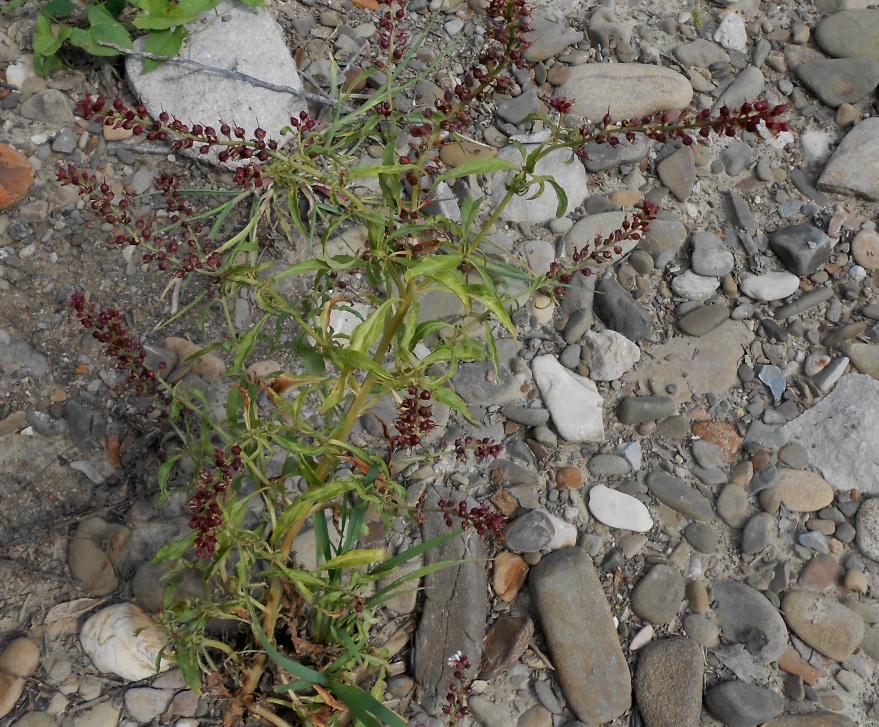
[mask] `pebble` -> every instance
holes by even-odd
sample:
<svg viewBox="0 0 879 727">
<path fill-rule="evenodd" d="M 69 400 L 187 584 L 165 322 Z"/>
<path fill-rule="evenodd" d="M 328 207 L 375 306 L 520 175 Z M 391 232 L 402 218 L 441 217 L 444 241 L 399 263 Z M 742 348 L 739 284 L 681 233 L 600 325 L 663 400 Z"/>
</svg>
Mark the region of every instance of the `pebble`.
<svg viewBox="0 0 879 727">
<path fill-rule="evenodd" d="M 589 555 L 582 548 L 569 548 L 547 555 L 531 572 L 531 594 L 540 617 L 546 641 L 553 659 L 555 673 L 569 706 L 578 719 L 589 724 L 600 724 L 613 720 L 631 707 L 631 679 L 605 595 Z"/>
<path fill-rule="evenodd" d="M 589 492 L 589 510 L 596 519 L 610 527 L 638 532 L 647 532 L 653 527 L 653 521 L 646 506 L 636 498 L 622 492 L 610 489 L 603 485 L 599 485 L 592 488 Z"/>
<path fill-rule="evenodd" d="M 531 31 L 525 34 L 525 40 L 532 44 L 523 53 L 524 58 L 531 63 L 535 63 L 553 58 L 569 46 L 574 45 L 583 40 L 584 36 L 583 32 L 572 28 L 567 24 L 554 22 L 542 15 L 536 13 L 530 23 Z"/>
<path fill-rule="evenodd" d="M 723 637 L 729 642 L 744 644 L 749 651 L 763 663 L 774 661 L 785 651 L 787 644 L 787 629 L 782 618 L 776 609 L 761 592 L 744 583 L 733 580 L 723 580 L 714 584 L 711 589 L 711 597 L 717 604 L 717 617 Z"/>
<path fill-rule="evenodd" d="M 879 562 L 879 498 L 870 498 L 863 502 L 858 510 L 856 523 L 857 543 L 858 547 L 863 554 L 874 561 Z"/>
<path fill-rule="evenodd" d="M 80 639 L 83 649 L 99 671 L 113 674 L 135 682 L 155 675 L 157 658 L 160 651 L 167 647 L 167 636 L 146 613 L 132 603 L 119 603 L 105 608 L 90 617 L 84 624 L 80 633 Z M 163 672 L 171 668 L 171 663 L 161 660 L 159 671 Z"/>
<path fill-rule="evenodd" d="M 609 111 L 614 120 L 630 119 L 668 110 L 678 110 L 687 106 L 691 101 L 693 90 L 688 80 L 681 74 L 662 66 L 634 63 L 585 64 L 572 67 L 569 80 L 558 88 L 557 94 L 575 100 L 572 112 L 594 122 L 598 121 Z M 619 93 L 620 88 L 626 88 L 626 94 Z"/>
<path fill-rule="evenodd" d="M 858 614 L 829 596 L 808 591 L 791 591 L 783 598 L 782 612 L 789 627 L 797 636 L 829 659 L 842 662 L 850 657 L 863 640 L 865 628 L 863 620 Z"/>
<path fill-rule="evenodd" d="M 737 11 L 728 12 L 724 15 L 713 36 L 714 41 L 715 41 L 728 50 L 735 50 L 741 52 L 745 52 L 747 48 L 748 40 L 744 19 Z"/>
<path fill-rule="evenodd" d="M 631 370 L 640 359 L 641 352 L 638 346 L 621 333 L 613 330 L 603 330 L 601 331 L 589 331 L 586 335 L 587 344 L 591 354 L 589 360 L 589 378 L 594 381 L 615 381 Z"/>
<path fill-rule="evenodd" d="M 735 79 L 720 96 L 714 104 L 713 109 L 718 110 L 724 106 L 733 109 L 740 107 L 743 103 L 753 101 L 762 95 L 765 87 L 765 78 L 760 69 L 753 66 L 748 66 L 739 72 Z"/>
<path fill-rule="evenodd" d="M 785 272 L 776 272 L 749 276 L 741 280 L 740 289 L 745 295 L 755 300 L 764 301 L 771 301 L 778 300 L 788 297 L 799 289 L 799 278 L 795 275 Z"/>
<path fill-rule="evenodd" d="M 858 371 L 869 376 L 874 379 L 879 379 L 879 344 L 857 343 L 848 343 L 841 348 L 850 361 Z"/>
<path fill-rule="evenodd" d="M 610 454 L 600 454 L 591 457 L 588 463 L 588 470 L 596 477 L 620 477 L 631 473 L 631 467 L 628 461 L 621 456 Z"/>
<path fill-rule="evenodd" d="M 9 642 L 0 654 L 0 718 L 4 717 L 11 712 L 23 693 L 26 682 L 37 670 L 40 660 L 40 652 L 37 643 L 28 637 L 19 637 Z"/>
<path fill-rule="evenodd" d="M 128 553 L 131 531 L 122 525 L 108 523 L 99 517 L 93 516 L 82 521 L 71 539 L 68 560 L 71 575 L 82 583 L 83 591 L 90 596 L 104 596 L 113 592 L 119 585 L 118 574 Z"/>
<path fill-rule="evenodd" d="M 663 184 L 679 201 L 683 202 L 687 200 L 692 192 L 696 182 L 696 168 L 693 154 L 689 147 L 683 146 L 657 164 L 657 172 Z"/>
<path fill-rule="evenodd" d="M 830 238 L 821 230 L 807 224 L 800 224 L 777 229 L 770 236 L 770 248 L 779 258 L 791 274 L 798 276 L 806 276 L 812 274 L 828 261 L 833 246 Z"/>
<path fill-rule="evenodd" d="M 773 516 L 765 512 L 760 512 L 749 517 L 742 534 L 742 553 L 747 555 L 758 553 L 765 549 L 774 539 L 776 529 L 776 522 Z"/>
<path fill-rule="evenodd" d="M 879 200 L 879 118 L 874 117 L 863 120 L 852 128 L 841 142 L 825 167 L 818 181 L 818 188 L 822 190 L 862 197 L 872 200 Z"/>
<path fill-rule="evenodd" d="M 804 566 L 799 575 L 797 583 L 802 588 L 822 591 L 836 583 L 841 567 L 834 556 L 827 554 L 820 554 L 815 556 Z"/>
<path fill-rule="evenodd" d="M 632 298 L 631 294 L 612 276 L 606 276 L 598 284 L 596 290 L 597 294 L 594 300 L 594 309 L 596 314 L 607 327 L 623 335 L 631 341 L 636 341 L 645 336 L 652 330 L 653 322 L 647 310 Z"/>
<path fill-rule="evenodd" d="M 782 712 L 786 700 L 774 690 L 738 681 L 726 681 L 707 690 L 704 697 L 705 705 L 709 713 L 728 727 L 754 727 L 765 723 Z"/>
<path fill-rule="evenodd" d="M 651 727 L 696 727 L 700 721 L 704 667 L 703 653 L 697 642 L 683 637 L 671 637 L 647 644 L 641 652 L 635 674 L 634 687 L 635 698 L 645 724 Z"/>
<path fill-rule="evenodd" d="M 696 613 L 685 615 L 682 625 L 687 636 L 691 638 L 703 648 L 715 648 L 719 643 L 719 631 L 717 627 L 711 620 L 700 614 Z"/>
<path fill-rule="evenodd" d="M 35 172 L 33 167 L 26 157 L 13 147 L 4 143 L 0 143 L 0 210 L 9 209 L 23 200 L 29 192 L 34 182 Z"/>
<path fill-rule="evenodd" d="M 753 148 L 748 144 L 740 142 L 732 142 L 719 154 L 719 160 L 722 164 L 725 172 L 730 176 L 737 176 L 744 172 L 751 162 L 753 155 Z"/>
<path fill-rule="evenodd" d="M 837 108 L 845 103 L 855 104 L 871 94 L 879 83 L 879 61 L 864 56 L 839 59 L 816 59 L 797 66 L 795 72 L 804 85 L 826 105 L 832 108 Z"/>
<path fill-rule="evenodd" d="M 723 48 L 716 43 L 703 38 L 698 38 L 685 44 L 677 46 L 672 50 L 672 54 L 683 64 L 698 69 L 706 68 L 715 63 L 729 63 L 729 55 Z"/>
<path fill-rule="evenodd" d="M 532 363 L 532 370 L 535 382 L 552 417 L 553 423 L 561 436 L 570 442 L 602 441 L 604 437 L 604 430 L 602 410 L 603 400 L 594 383 L 568 370 L 553 355 L 543 355 L 535 358 Z"/>
<path fill-rule="evenodd" d="M 875 229 L 865 226 L 854 237 L 851 243 L 851 252 L 854 259 L 858 264 L 867 270 L 871 271 L 879 269 L 879 236 Z"/>
<path fill-rule="evenodd" d="M 693 487 L 682 480 L 661 471 L 654 471 L 649 474 L 647 480 L 648 489 L 658 500 L 672 509 L 694 520 L 705 522 L 711 522 L 714 518 L 714 510 L 710 502 Z"/>
<path fill-rule="evenodd" d="M 670 566 L 661 564 L 654 566 L 640 579 L 631 593 L 630 604 L 633 612 L 640 618 L 657 626 L 667 624 L 677 615 L 684 597 L 685 587 L 684 579 L 676 569 Z"/>
<path fill-rule="evenodd" d="M 726 305 L 719 304 L 706 304 L 689 311 L 678 319 L 678 325 L 682 331 L 689 335 L 698 337 L 707 334 L 728 319 L 730 312 Z"/>
<path fill-rule="evenodd" d="M 691 269 L 697 274 L 703 276 L 722 277 L 732 271 L 734 263 L 733 254 L 717 236 L 708 232 L 695 232 L 691 237 L 692 252 L 691 257 Z"/>
<path fill-rule="evenodd" d="M 708 277 L 697 274 L 694 270 L 690 269 L 680 274 L 675 276 L 671 284 L 671 288 L 676 294 L 689 300 L 700 300 L 711 297 L 720 285 L 720 280 L 715 277 Z"/>
<path fill-rule="evenodd" d="M 879 60 L 879 50 L 876 46 L 875 39 L 879 33 L 879 9 L 844 9 L 829 16 L 820 22 L 815 30 L 815 40 L 823 50 L 833 57 L 841 57 L 864 56 Z"/>
<path fill-rule="evenodd" d="M 676 411 L 674 400 L 665 396 L 643 396 L 639 397 L 627 397 L 621 400 L 617 412 L 617 416 L 620 422 L 627 425 L 633 425 L 650 421 L 656 421 L 674 415 Z"/>
<path fill-rule="evenodd" d="M 747 491 L 738 485 L 728 484 L 722 488 L 715 502 L 715 508 L 721 519 L 731 527 L 737 529 L 743 528 L 750 514 L 750 508 Z"/>
<path fill-rule="evenodd" d="M 523 553 L 536 552 L 543 549 L 556 550 L 576 544 L 577 532 L 574 526 L 543 510 L 534 509 L 510 523 L 505 530 L 505 543 L 510 550 L 516 553 Z"/>
<path fill-rule="evenodd" d="M 647 155 L 649 146 L 646 136 L 641 133 L 636 133 L 634 140 L 630 141 L 624 138 L 616 147 L 609 144 L 599 144 L 593 141 L 585 145 L 585 152 L 584 163 L 587 170 L 591 173 L 600 173 L 620 166 L 624 164 L 631 164 L 639 162 Z"/>
</svg>

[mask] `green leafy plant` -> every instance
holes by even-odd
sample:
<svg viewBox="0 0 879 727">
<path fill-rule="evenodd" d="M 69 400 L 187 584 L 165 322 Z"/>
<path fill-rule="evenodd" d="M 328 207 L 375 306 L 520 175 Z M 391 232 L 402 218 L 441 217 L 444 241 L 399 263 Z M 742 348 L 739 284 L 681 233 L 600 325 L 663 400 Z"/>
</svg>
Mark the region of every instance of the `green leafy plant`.
<svg viewBox="0 0 879 727">
<path fill-rule="evenodd" d="M 693 25 L 696 30 L 700 30 L 704 22 L 702 12 L 698 5 L 694 3 L 691 7 L 691 11 L 690 12 Z"/>
<path fill-rule="evenodd" d="M 448 168 L 439 157 L 443 146 L 461 143 L 493 94 L 510 92 L 509 66 L 522 67 L 529 13 L 522 0 L 491 0 L 485 48 L 470 71 L 430 109 L 398 106 L 400 95 L 434 70 L 435 65 L 415 74 L 410 63 L 421 41 L 404 31 L 405 1 L 382 0 L 379 44 L 385 54 L 366 73 L 382 80 L 374 94 L 364 98 L 336 88 L 321 114 L 292 116 L 283 146 L 260 128 L 250 131 L 219 121 L 216 127 L 185 123 L 164 113 L 151 120 L 144 105 L 87 97 L 77 105 L 80 116 L 131 130 L 135 136 L 204 154 L 219 148 L 218 160 L 233 167 L 237 191 L 211 210 L 197 212 L 170 173 L 155 180 L 168 214 L 154 219 L 134 215 L 134 200 L 116 196 L 107 183 L 71 165 L 59 170 L 60 183 L 76 185 L 97 217 L 119 229 L 115 242 L 139 247 L 144 265 L 154 265 L 185 298 L 176 315 L 213 315 L 227 326 L 225 338 L 203 347 L 188 363 L 223 350 L 231 361 L 223 379 L 225 398 L 219 407 L 196 383 L 150 365 L 140 339 L 125 328 L 121 312 L 77 292 L 71 299 L 78 318 L 126 373 L 137 397 L 154 397 L 144 412 L 168 428 L 166 459 L 158 474 L 162 493 L 186 492 L 192 533 L 163 547 L 156 560 L 169 568 L 162 621 L 174 637 L 169 653 L 194 689 L 206 681 L 272 724 L 337 723 L 348 711 L 365 725 L 404 723 L 381 702 L 391 651 L 379 640 L 380 604 L 446 563 L 434 563 L 403 574 L 397 569 L 471 527 L 480 535 L 500 534 L 503 518 L 487 506 L 443 498 L 432 511 L 406 488 L 405 471 L 420 462 L 494 458 L 501 446 L 463 434 L 452 445 L 434 441 L 437 406 L 446 406 L 468 421 L 470 412 L 450 383 L 460 362 L 488 357 L 498 368 L 497 335 L 517 335 L 511 316 L 521 303 L 522 292 L 564 296 L 575 275 L 585 275 L 625 254 L 622 243 L 640 239 L 657 209 L 648 203 L 611 234 L 593 241 L 538 271 L 493 242 L 491 232 L 512 199 L 556 190 L 559 216 L 568 204 L 558 180 L 534 172 L 540 160 L 559 148 L 582 154 L 588 142 L 616 145 L 640 132 L 660 142 L 696 143 L 713 133 L 786 129 L 781 108 L 759 101 L 734 111 L 684 113 L 571 127 L 563 122 L 573 106 L 566 98 L 547 98 L 550 114 L 533 116 L 549 129 L 548 139 L 530 150 L 520 144 L 518 164 L 491 156 Z M 362 543 L 369 517 L 379 516 L 389 528 L 398 518 L 416 525 L 428 516 L 442 516 L 451 532 L 395 553 Z M 506 173 L 506 195 L 489 210 L 481 199 L 464 198 L 456 215 L 438 205 L 458 178 Z M 308 251 L 301 261 L 283 265 L 263 260 L 260 242 L 270 222 L 283 233 L 291 251 Z M 379 422 L 385 435 L 371 444 L 354 435 L 355 425 L 390 397 L 396 418 Z M 456 297 L 464 313 L 456 323 L 434 319 L 421 301 L 433 291 Z M 204 596 L 180 600 L 175 593 L 185 573 L 194 568 L 203 576 Z M 244 329 L 235 323 L 234 301 L 243 292 L 257 305 L 258 320 Z M 290 555 L 309 522 L 316 542 L 313 565 Z M 235 208 L 249 205 L 246 222 L 233 236 L 220 234 Z M 463 691 L 451 691 L 449 717 L 466 715 Z M 340 234 L 360 229 L 359 248 L 340 249 Z M 436 655 L 456 660 L 462 689 L 467 663 L 460 655 Z M 381 145 L 381 157 L 363 162 L 368 144 Z M 274 357 L 289 362 L 252 365 Z"/>
<path fill-rule="evenodd" d="M 214 9 L 222 0 L 88 0 L 83 7 L 72 0 L 50 0 L 42 8 L 38 17 L 33 43 L 35 71 L 45 77 L 60 65 L 59 51 L 67 44 L 94 56 L 115 56 L 132 47 L 132 34 L 145 32 L 147 36 L 144 49 L 147 53 L 167 57 L 175 57 L 188 33 L 186 26 L 204 12 Z M 149 57 L 145 62 L 145 72 L 156 68 L 162 62 Z M 264 6 L 264 0 L 239 0 L 247 5 L 259 7 Z"/>
</svg>

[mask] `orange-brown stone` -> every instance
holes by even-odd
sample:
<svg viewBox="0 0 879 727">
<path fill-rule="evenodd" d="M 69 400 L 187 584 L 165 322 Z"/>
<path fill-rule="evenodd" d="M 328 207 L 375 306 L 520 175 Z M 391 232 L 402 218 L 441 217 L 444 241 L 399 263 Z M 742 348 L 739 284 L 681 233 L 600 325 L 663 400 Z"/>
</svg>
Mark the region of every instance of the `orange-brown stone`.
<svg viewBox="0 0 879 727">
<path fill-rule="evenodd" d="M 717 445 L 721 449 L 725 461 L 730 464 L 734 462 L 742 441 L 734 427 L 724 422 L 716 421 L 695 422 L 691 429 L 692 434 Z"/>
<path fill-rule="evenodd" d="M 20 202 L 28 193 L 34 181 L 34 170 L 27 158 L 14 148 L 6 144 L 0 143 L 0 210 L 8 209 Z"/>
</svg>

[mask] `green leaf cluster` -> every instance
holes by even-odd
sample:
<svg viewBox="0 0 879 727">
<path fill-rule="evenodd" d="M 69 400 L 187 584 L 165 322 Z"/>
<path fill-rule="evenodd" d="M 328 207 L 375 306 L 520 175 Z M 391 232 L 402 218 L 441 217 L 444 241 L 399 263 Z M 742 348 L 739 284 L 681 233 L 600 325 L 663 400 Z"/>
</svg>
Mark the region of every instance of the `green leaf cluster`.
<svg viewBox="0 0 879 727">
<path fill-rule="evenodd" d="M 112 45 L 127 49 L 132 49 L 132 37 L 146 30 L 145 52 L 168 57 L 176 56 L 188 33 L 186 26 L 204 12 L 214 9 L 221 0 L 87 0 L 84 11 L 72 0 L 51 0 L 41 8 L 33 41 L 34 65 L 38 74 L 45 77 L 62 64 L 58 53 L 67 45 L 94 56 L 112 57 L 123 53 Z M 161 62 L 154 59 L 146 59 L 144 73 L 156 68 Z M 247 5 L 257 7 L 264 5 L 264 0 L 239 0 Z"/>
</svg>

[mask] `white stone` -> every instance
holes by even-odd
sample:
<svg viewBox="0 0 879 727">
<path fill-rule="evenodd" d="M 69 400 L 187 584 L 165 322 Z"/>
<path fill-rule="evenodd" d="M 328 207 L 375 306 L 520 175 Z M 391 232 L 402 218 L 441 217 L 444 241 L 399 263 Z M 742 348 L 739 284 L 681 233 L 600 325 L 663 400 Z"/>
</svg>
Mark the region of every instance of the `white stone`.
<svg viewBox="0 0 879 727">
<path fill-rule="evenodd" d="M 641 357 L 641 350 L 637 345 L 618 332 L 610 330 L 588 332 L 586 336 L 591 350 L 591 359 L 589 371 L 589 378 L 594 381 L 612 381 L 620 378 L 634 367 Z"/>
<path fill-rule="evenodd" d="M 633 441 L 627 443 L 620 448 L 620 454 L 628 461 L 632 468 L 632 470 L 636 472 L 640 470 L 642 465 L 642 444 L 638 441 Z"/>
<path fill-rule="evenodd" d="M 600 441 L 604 440 L 604 428 L 602 412 L 604 401 L 593 382 L 568 370 L 552 355 L 543 355 L 535 358 L 532 363 L 532 372 L 545 404 L 549 410 L 554 424 L 560 435 L 569 442 L 579 442 Z"/>
<path fill-rule="evenodd" d="M 630 651 L 634 652 L 647 645 L 653 639 L 654 633 L 654 628 L 649 624 L 640 630 L 632 639 L 629 646 Z"/>
<path fill-rule="evenodd" d="M 146 74 L 142 74 L 144 60 L 137 56 L 127 56 L 126 73 L 134 95 L 141 98 L 154 119 L 163 110 L 185 123 L 199 123 L 218 127 L 221 120 L 243 127 L 249 135 L 258 127 L 265 129 L 268 136 L 282 145 L 291 139 L 291 135 L 281 135 L 280 131 L 290 123 L 290 117 L 307 108 L 304 100 L 294 94 L 270 90 L 247 82 L 175 64 L 168 63 Z M 197 20 L 187 25 L 188 35 L 177 55 L 181 58 L 220 68 L 231 69 L 271 84 L 303 90 L 303 86 L 296 64 L 286 44 L 283 30 L 266 8 L 247 7 L 242 3 L 223 2 L 212 12 L 202 13 Z M 207 155 L 199 155 L 197 143 L 193 149 L 184 149 L 183 154 L 216 164 L 218 150 L 215 146 Z M 146 37 L 135 40 L 135 50 L 142 51 Z M 230 163 L 226 165 L 233 167 L 241 163 Z"/>
<path fill-rule="evenodd" d="M 540 326 L 546 325 L 552 321 L 556 307 L 554 302 L 550 297 L 543 295 L 536 295 L 529 301 L 529 312 L 535 319 Z"/>
<path fill-rule="evenodd" d="M 775 272 L 751 276 L 743 279 L 740 285 L 740 291 L 753 300 L 768 301 L 780 300 L 789 296 L 796 292 L 799 287 L 799 277 L 787 272 Z"/>
<path fill-rule="evenodd" d="M 713 39 L 728 50 L 736 50 L 742 52 L 746 51 L 748 42 L 746 26 L 743 17 L 736 12 L 728 12 L 723 18 L 714 34 Z"/>
<path fill-rule="evenodd" d="M 329 318 L 329 326 L 334 330 L 334 337 L 349 337 L 360 324 L 369 316 L 371 311 L 369 307 L 365 304 L 357 302 L 351 303 L 343 303 L 334 307 L 331 312 Z"/>
<path fill-rule="evenodd" d="M 80 633 L 80 640 L 83 648 L 98 670 L 134 681 L 145 679 L 156 674 L 156 663 L 159 652 L 168 645 L 167 635 L 142 609 L 131 603 L 126 602 L 109 606 L 90 617 L 84 624 Z M 171 663 L 163 659 L 158 670 L 162 673 L 172 667 Z"/>
<path fill-rule="evenodd" d="M 563 148 L 551 152 L 536 164 L 535 175 L 546 175 L 554 178 L 564 190 L 568 200 L 567 213 L 581 205 L 588 195 L 586 170 L 579 158 Z M 523 194 L 515 196 L 510 200 L 502 215 L 502 219 L 511 222 L 527 222 L 533 224 L 543 224 L 557 217 L 558 197 L 554 189 L 550 184 L 546 184 L 542 194 L 534 199 L 529 199 L 539 190 L 535 183 Z M 506 186 L 515 174 L 511 171 L 492 175 L 489 179 L 487 186 L 488 193 L 493 205 L 498 205 L 507 193 Z M 524 163 L 519 148 L 511 144 L 500 150 L 498 157 L 520 166 Z M 526 154 L 532 152 L 537 145 L 525 145 Z"/>
<path fill-rule="evenodd" d="M 808 451 L 810 461 L 836 490 L 845 491 L 856 488 L 865 494 L 879 495 L 879 431 L 879 381 L 863 374 L 851 373 L 842 377 L 834 389 L 811 408 L 784 426 L 782 430 L 787 440 L 799 443 Z"/>
<path fill-rule="evenodd" d="M 599 485 L 592 488 L 589 492 L 589 510 L 596 519 L 610 527 L 638 532 L 647 532 L 653 527 L 653 521 L 646 506 L 636 498 L 621 492 L 609 488 L 603 485 Z"/>
<path fill-rule="evenodd" d="M 718 278 L 699 275 L 691 270 L 686 270 L 672 280 L 671 287 L 675 293 L 689 300 L 699 300 L 708 297 L 714 293 L 720 285 L 720 281 Z"/>
<path fill-rule="evenodd" d="M 34 56 L 29 54 L 21 57 L 19 61 L 14 64 L 8 66 L 6 70 L 6 83 L 14 87 L 15 89 L 20 90 L 25 80 L 36 75 L 33 65 Z"/>
<path fill-rule="evenodd" d="M 582 249 L 585 245 L 589 246 L 590 251 L 594 249 L 594 241 L 596 236 L 607 237 L 620 228 L 628 216 L 623 212 L 606 212 L 586 216 L 573 225 L 566 235 L 565 242 L 565 254 L 570 259 L 575 249 Z M 626 239 L 618 242 L 622 252 L 618 255 L 614 254 L 614 259 L 620 259 L 639 246 L 638 240 Z M 598 265 L 594 264 L 593 269 Z"/>
<path fill-rule="evenodd" d="M 816 130 L 804 131 L 800 138 L 800 144 L 805 160 L 810 163 L 821 161 L 829 157 L 831 153 L 831 148 L 836 144 L 837 138 L 836 134 L 831 133 L 827 131 Z"/>
<path fill-rule="evenodd" d="M 544 547 L 550 550 L 557 550 L 566 547 L 576 546 L 578 533 L 576 526 L 546 511 L 542 511 L 553 525 L 553 532 L 551 540 Z"/>
</svg>

